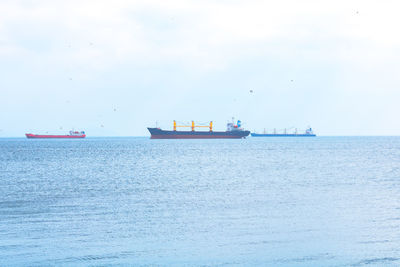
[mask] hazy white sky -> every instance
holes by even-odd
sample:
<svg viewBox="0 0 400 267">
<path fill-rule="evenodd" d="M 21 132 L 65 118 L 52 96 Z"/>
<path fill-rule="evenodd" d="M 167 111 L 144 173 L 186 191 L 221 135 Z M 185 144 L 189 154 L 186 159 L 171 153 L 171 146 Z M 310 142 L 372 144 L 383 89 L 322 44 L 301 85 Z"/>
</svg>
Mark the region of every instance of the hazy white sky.
<svg viewBox="0 0 400 267">
<path fill-rule="evenodd" d="M 89 136 L 117 136 L 148 135 L 146 127 L 157 124 L 164 128 L 172 128 L 172 120 L 205 122 L 213 120 L 216 129 L 224 130 L 226 121 L 233 116 L 242 120 L 245 127 L 251 130 L 292 127 L 305 128 L 310 125 L 321 135 L 400 135 L 400 1 L 297 1 L 227 1 L 176 1 L 82 1 L 31 1 L 1 0 L 0 6 L 0 136 L 23 136 L 25 132 L 41 133 L 46 132 L 62 133 L 73 129 L 86 130 Z"/>
</svg>

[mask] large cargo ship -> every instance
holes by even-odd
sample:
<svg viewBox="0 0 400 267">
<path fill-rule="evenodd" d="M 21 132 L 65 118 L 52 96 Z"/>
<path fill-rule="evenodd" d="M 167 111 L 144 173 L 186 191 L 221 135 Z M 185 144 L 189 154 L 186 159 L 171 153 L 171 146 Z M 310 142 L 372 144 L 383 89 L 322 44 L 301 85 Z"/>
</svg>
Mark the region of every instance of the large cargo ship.
<svg viewBox="0 0 400 267">
<path fill-rule="evenodd" d="M 191 125 L 177 125 L 176 120 L 174 123 L 173 130 L 163 130 L 159 128 L 148 128 L 151 135 L 151 139 L 217 139 L 221 138 L 236 139 L 244 138 L 250 134 L 250 131 L 247 131 L 242 128 L 240 120 L 238 120 L 236 124 L 233 122 L 227 124 L 227 131 L 213 131 L 213 124 L 212 120 L 208 126 L 195 126 L 193 120 Z M 191 131 L 176 131 L 177 127 L 191 127 Z M 198 127 L 202 127 L 209 128 L 209 131 L 194 131 Z"/>
<path fill-rule="evenodd" d="M 312 128 L 308 128 L 304 133 L 297 133 L 297 129 L 294 133 L 287 133 L 285 128 L 284 133 L 277 133 L 275 129 L 273 133 L 267 133 L 266 134 L 265 129 L 263 133 L 251 133 L 251 136 L 254 137 L 314 137 L 317 135 L 313 132 Z"/>
<path fill-rule="evenodd" d="M 85 138 L 86 136 L 85 132 L 83 131 L 70 131 L 68 135 L 47 135 L 35 134 L 27 133 L 25 134 L 27 138 L 64 138 Z"/>
</svg>

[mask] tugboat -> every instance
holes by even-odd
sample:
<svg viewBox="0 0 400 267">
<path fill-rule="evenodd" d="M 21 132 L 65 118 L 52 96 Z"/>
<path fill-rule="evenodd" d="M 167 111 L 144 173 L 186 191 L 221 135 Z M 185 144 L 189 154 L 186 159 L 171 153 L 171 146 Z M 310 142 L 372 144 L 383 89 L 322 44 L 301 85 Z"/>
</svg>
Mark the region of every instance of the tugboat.
<svg viewBox="0 0 400 267">
<path fill-rule="evenodd" d="M 85 138 L 86 136 L 85 132 L 83 131 L 70 131 L 68 135 L 44 135 L 28 133 L 25 134 L 27 138 L 64 138 Z"/>
<path fill-rule="evenodd" d="M 150 139 L 215 139 L 220 138 L 237 139 L 244 138 L 250 134 L 250 131 L 244 130 L 241 126 L 241 122 L 239 119 L 236 124 L 232 120 L 232 123 L 227 123 L 227 131 L 213 131 L 213 122 L 211 121 L 208 126 L 196 126 L 193 120 L 191 125 L 177 125 L 176 121 L 173 122 L 173 130 L 163 130 L 159 128 L 148 128 L 151 135 Z M 191 127 L 191 131 L 177 131 L 177 127 Z M 194 131 L 198 127 L 209 128 L 209 131 Z"/>
</svg>

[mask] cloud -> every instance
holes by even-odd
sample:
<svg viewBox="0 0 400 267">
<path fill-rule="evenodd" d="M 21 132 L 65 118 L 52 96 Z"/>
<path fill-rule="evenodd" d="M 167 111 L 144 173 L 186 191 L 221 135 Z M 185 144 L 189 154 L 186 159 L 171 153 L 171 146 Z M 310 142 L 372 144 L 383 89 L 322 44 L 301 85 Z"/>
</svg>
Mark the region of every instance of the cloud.
<svg viewBox="0 0 400 267">
<path fill-rule="evenodd" d="M 352 41 L 382 47 L 392 47 L 400 42 L 400 37 L 396 34 L 397 16 L 395 10 L 399 5 L 394 1 L 377 4 L 377 1 L 323 1 L 228 1 L 175 1 L 70 1 L 64 2 L 42 1 L 31 4 L 25 1 L 6 1 L 1 3 L 1 48 L 2 54 L 25 52 L 37 53 L 59 61 L 71 61 L 88 65 L 94 68 L 110 68 L 123 62 L 136 60 L 138 64 L 147 65 L 173 61 L 193 67 L 207 68 L 223 67 L 242 55 L 249 56 L 254 45 L 264 45 L 270 49 L 269 45 L 301 47 L 313 43 L 329 49 L 331 53 L 339 53 L 344 57 L 356 57 L 360 54 L 352 51 L 347 55 L 340 43 L 343 39 L 351 48 Z M 338 51 L 329 47 L 335 40 L 339 41 Z M 270 54 L 266 49 L 254 51 L 254 54 L 262 52 L 261 56 Z"/>
</svg>

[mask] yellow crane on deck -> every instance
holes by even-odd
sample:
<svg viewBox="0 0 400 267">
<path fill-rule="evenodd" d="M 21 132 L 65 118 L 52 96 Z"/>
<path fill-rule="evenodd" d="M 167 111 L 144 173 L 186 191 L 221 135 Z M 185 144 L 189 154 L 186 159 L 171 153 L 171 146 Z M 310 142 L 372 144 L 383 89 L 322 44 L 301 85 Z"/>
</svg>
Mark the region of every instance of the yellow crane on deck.
<svg viewBox="0 0 400 267">
<path fill-rule="evenodd" d="M 191 127 L 191 130 L 194 131 L 195 131 L 195 128 L 209 128 L 209 131 L 212 132 L 213 124 L 212 120 L 211 122 L 210 120 L 209 126 L 204 126 L 200 125 L 196 126 L 194 122 L 195 121 L 192 121 L 191 126 L 189 125 L 177 125 L 176 121 L 174 119 L 173 124 L 173 131 L 176 131 L 177 126 L 178 127 Z"/>
</svg>

